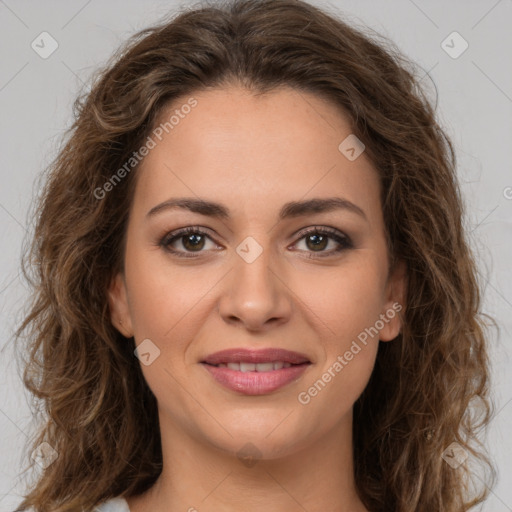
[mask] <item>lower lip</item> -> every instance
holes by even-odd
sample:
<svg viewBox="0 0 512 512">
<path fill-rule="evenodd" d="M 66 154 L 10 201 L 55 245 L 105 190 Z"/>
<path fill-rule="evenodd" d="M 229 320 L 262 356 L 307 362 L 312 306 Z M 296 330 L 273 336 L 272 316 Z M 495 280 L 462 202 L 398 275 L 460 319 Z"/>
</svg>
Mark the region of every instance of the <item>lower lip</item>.
<svg viewBox="0 0 512 512">
<path fill-rule="evenodd" d="M 253 371 L 247 372 L 243 372 L 222 367 L 222 368 L 204 363 L 201 363 L 219 383 L 232 390 L 248 395 L 261 395 L 269 393 L 281 388 L 300 377 L 310 364 L 309 363 L 289 366 L 291 367 L 265 372 L 257 372 Z"/>
</svg>

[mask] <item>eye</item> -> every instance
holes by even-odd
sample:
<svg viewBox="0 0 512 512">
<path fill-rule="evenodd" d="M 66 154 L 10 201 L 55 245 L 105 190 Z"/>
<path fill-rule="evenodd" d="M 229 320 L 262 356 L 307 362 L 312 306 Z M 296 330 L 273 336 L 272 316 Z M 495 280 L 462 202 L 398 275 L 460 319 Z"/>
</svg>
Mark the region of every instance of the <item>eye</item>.
<svg viewBox="0 0 512 512">
<path fill-rule="evenodd" d="M 317 254 L 311 254 L 310 258 L 319 257 L 327 257 L 353 247 L 353 243 L 349 237 L 336 229 L 328 227 L 320 227 L 316 226 L 300 233 L 300 237 L 299 241 L 304 241 L 306 247 L 305 251 L 310 251 Z M 328 251 L 323 250 L 328 246 L 330 241 L 335 241 L 335 248 Z"/>
<path fill-rule="evenodd" d="M 207 232 L 198 227 L 190 226 L 168 234 L 160 241 L 159 245 L 163 247 L 166 251 L 170 252 L 180 257 L 195 257 L 194 253 L 201 252 L 205 245 L 206 239 L 213 243 L 214 247 L 217 247 Z M 180 246 L 186 250 L 184 251 L 175 248 Z"/>
<path fill-rule="evenodd" d="M 320 227 L 316 226 L 300 233 L 300 237 L 297 243 L 304 240 L 306 248 L 305 252 L 318 253 L 315 255 L 311 254 L 309 258 L 320 257 L 326 257 L 353 247 L 351 240 L 349 237 L 336 229 L 328 227 Z M 193 253 L 202 253 L 204 248 L 208 249 L 206 242 L 209 241 L 214 245 L 210 249 L 218 248 L 217 244 L 214 243 L 208 232 L 196 226 L 190 226 L 170 233 L 164 236 L 158 244 L 167 251 L 179 257 L 184 257 L 193 258 L 197 256 Z M 336 246 L 327 252 L 325 250 L 333 240 Z"/>
</svg>

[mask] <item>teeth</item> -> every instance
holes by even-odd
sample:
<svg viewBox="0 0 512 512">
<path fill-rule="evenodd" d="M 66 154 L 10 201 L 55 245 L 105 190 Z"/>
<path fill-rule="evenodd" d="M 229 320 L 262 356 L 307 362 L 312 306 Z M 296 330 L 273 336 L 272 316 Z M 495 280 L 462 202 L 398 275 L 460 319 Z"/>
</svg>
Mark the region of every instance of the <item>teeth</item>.
<svg viewBox="0 0 512 512">
<path fill-rule="evenodd" d="M 271 362 L 267 363 L 260 363 L 255 365 L 256 367 L 256 371 L 259 372 L 265 372 L 272 371 L 274 368 L 274 364 Z"/>
<path fill-rule="evenodd" d="M 228 368 L 232 370 L 246 372 L 265 372 L 282 369 L 291 367 L 291 363 L 287 362 L 279 361 L 263 363 L 251 363 L 247 362 L 231 363 L 221 363 L 216 366 L 222 368 Z"/>
<path fill-rule="evenodd" d="M 256 367 L 256 364 L 252 363 L 242 363 L 244 362 L 240 363 L 240 371 L 243 372 L 255 371 Z"/>
</svg>

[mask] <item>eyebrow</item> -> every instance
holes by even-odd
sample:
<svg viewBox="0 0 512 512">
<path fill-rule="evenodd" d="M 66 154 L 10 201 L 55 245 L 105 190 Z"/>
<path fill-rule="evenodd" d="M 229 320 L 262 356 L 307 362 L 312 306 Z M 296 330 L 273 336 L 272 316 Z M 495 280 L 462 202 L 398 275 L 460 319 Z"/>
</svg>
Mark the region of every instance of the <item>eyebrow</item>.
<svg viewBox="0 0 512 512">
<path fill-rule="evenodd" d="M 279 220 L 298 217 L 310 214 L 328 212 L 341 209 L 358 215 L 368 221 L 366 214 L 360 207 L 346 199 L 337 197 L 330 197 L 328 198 L 317 198 L 301 201 L 293 201 L 284 204 L 279 213 Z M 225 206 L 219 203 L 202 199 L 184 197 L 186 198 L 174 198 L 163 202 L 150 209 L 146 215 L 146 218 L 152 217 L 161 212 L 172 209 L 183 209 L 203 215 L 226 220 L 230 218 L 230 210 Z"/>
</svg>

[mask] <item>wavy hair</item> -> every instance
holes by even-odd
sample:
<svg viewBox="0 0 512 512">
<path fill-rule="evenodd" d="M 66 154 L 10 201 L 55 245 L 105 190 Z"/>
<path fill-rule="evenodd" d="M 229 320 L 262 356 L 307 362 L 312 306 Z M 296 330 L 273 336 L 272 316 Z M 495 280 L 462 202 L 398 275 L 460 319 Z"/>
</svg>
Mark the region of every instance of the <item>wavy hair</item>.
<svg viewBox="0 0 512 512">
<path fill-rule="evenodd" d="M 47 443 L 59 456 L 35 478 L 16 512 L 32 507 L 38 512 L 88 511 L 111 497 L 137 495 L 152 486 L 163 468 L 156 401 L 133 354 L 134 342 L 123 337 L 111 324 L 106 291 L 113 275 L 122 269 L 125 231 L 135 184 L 136 166 L 104 194 L 98 192 L 144 143 L 168 104 L 198 91 L 236 84 L 258 95 L 282 86 L 318 95 L 341 109 L 380 176 L 383 210 L 391 261 L 406 261 L 408 285 L 401 332 L 393 342 L 381 343 L 370 382 L 354 406 L 354 462 L 357 490 L 366 507 L 373 512 L 461 512 L 485 500 L 490 489 L 483 480 L 470 489 L 475 472 L 469 462 L 490 470 L 489 485 L 496 474 L 479 435 L 493 417 L 493 404 L 489 394 L 489 366 L 485 315 L 481 313 L 478 271 L 464 228 L 464 207 L 456 175 L 456 159 L 452 143 L 437 121 L 433 104 L 420 82 L 425 73 L 403 56 L 389 40 L 300 0 L 234 0 L 192 6 L 131 37 L 93 77 L 90 92 L 79 95 L 74 104 L 74 121 L 47 173 L 34 213 L 34 226 L 22 268 L 34 292 L 18 333 L 24 357 L 23 383 L 33 396 L 40 423 L 27 452 Z M 455 469 L 441 455 L 455 441 L 470 458 Z M 29 469 L 36 464 L 27 456 Z"/>
</svg>

